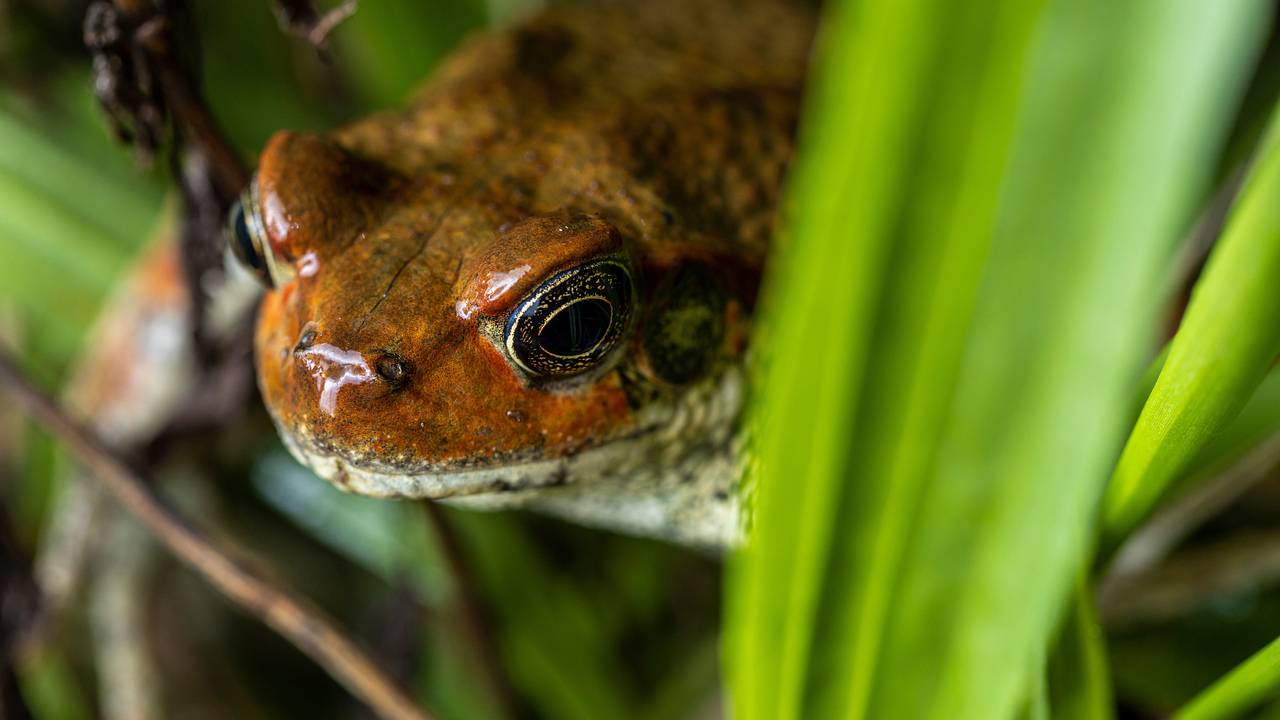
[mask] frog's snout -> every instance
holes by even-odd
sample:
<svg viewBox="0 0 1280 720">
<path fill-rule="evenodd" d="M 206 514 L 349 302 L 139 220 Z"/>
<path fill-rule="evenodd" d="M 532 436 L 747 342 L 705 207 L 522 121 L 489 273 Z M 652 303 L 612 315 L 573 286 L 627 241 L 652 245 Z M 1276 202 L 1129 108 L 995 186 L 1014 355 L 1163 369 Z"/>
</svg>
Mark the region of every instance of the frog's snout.
<svg viewBox="0 0 1280 720">
<path fill-rule="evenodd" d="M 329 343 L 317 343 L 315 331 L 309 329 L 303 333 L 293 353 L 294 360 L 301 371 L 315 382 L 318 408 L 331 417 L 336 415 L 339 396 L 346 388 L 379 382 L 393 390 L 398 389 L 408 382 L 410 371 L 409 363 L 399 356 L 385 352 L 363 352 L 351 349 L 344 349 Z"/>
</svg>

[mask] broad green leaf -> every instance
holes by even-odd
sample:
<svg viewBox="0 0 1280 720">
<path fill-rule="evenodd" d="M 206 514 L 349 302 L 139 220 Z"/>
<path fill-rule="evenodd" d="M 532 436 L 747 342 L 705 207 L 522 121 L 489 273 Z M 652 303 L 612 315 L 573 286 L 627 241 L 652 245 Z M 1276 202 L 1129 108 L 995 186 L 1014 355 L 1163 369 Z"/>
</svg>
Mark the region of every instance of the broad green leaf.
<svg viewBox="0 0 1280 720">
<path fill-rule="evenodd" d="M 1127 428 L 1131 389 L 1148 354 L 1160 277 L 1190 205 L 1203 182 L 1267 8 L 1263 2 L 1054 2 L 1031 54 L 1025 49 L 1039 18 L 1035 4 L 866 3 L 835 6 L 792 185 L 791 246 L 783 253 L 766 300 L 775 304 L 756 345 L 764 349 L 753 480 L 757 485 L 754 542 L 735 564 L 729 587 L 727 663 L 737 717 L 870 717 L 1001 718 L 1015 713 L 1052 636 L 1074 572 L 1089 551 L 1088 520 Z M 1019 101 L 1022 113 L 1008 175 L 1003 157 Z M 993 189 L 1004 185 L 1003 208 L 994 233 L 989 219 Z"/>
<path fill-rule="evenodd" d="M 754 408 L 759 425 L 758 508 L 752 545 L 735 564 L 729 599 L 729 665 L 737 714 L 742 717 L 802 717 L 809 672 L 830 676 L 814 700 L 821 714 L 840 716 L 865 713 L 881 628 L 901 550 L 900 542 L 948 402 L 993 224 L 1026 53 L 1041 3 L 989 2 L 966 8 L 926 0 L 900 3 L 840 2 L 831 8 L 799 163 L 791 182 L 793 244 L 783 254 L 774 282 L 773 313 L 756 342 L 764 350 L 763 401 Z M 844 578 L 822 599 L 832 530 L 850 472 L 884 479 L 867 487 L 859 512 L 879 516 L 884 522 L 859 527 L 842 516 L 840 524 L 874 580 Z M 811 664 L 815 624 L 825 600 L 836 637 L 828 643 L 833 657 Z M 854 453 L 852 426 L 866 438 Z"/>
<path fill-rule="evenodd" d="M 1090 518 L 1126 429 L 1131 389 L 1149 352 L 1159 279 L 1208 169 L 1263 23 L 1266 3 L 1131 2 L 1125 3 L 1056 1 L 1043 29 L 1002 211 L 948 428 L 935 460 L 935 474 L 916 517 L 918 531 L 907 556 L 880 673 L 885 716 L 998 718 L 1007 716 L 1036 654 L 1051 634 L 1074 574 L 1089 548 Z"/>
<path fill-rule="evenodd" d="M 1280 352 L 1280 230 L 1280 115 L 1276 112 L 1223 234 L 1199 280 L 1156 384 L 1125 447 L 1106 495 L 1103 527 L 1109 541 L 1115 541 L 1142 520 L 1210 438 L 1244 406 Z"/>
<path fill-rule="evenodd" d="M 79 152 L 86 147 L 101 147 L 110 143 L 103 137 L 85 142 L 83 135 L 103 132 L 97 124 L 66 122 L 66 116 L 52 112 L 40 125 L 7 108 L 14 104 L 0 90 L 0 258 L 0 305 L 17 311 L 22 346 L 31 357 L 38 357 L 44 366 L 65 367 L 76 351 L 105 294 L 149 235 L 160 202 L 159 193 L 142 181 L 135 186 L 121 180 L 136 174 L 129 159 L 121 154 L 106 160 L 101 155 Z"/>
<path fill-rule="evenodd" d="M 107 243 L 101 250 L 125 258 L 146 239 L 159 208 L 159 194 L 132 165 L 131 159 L 122 147 L 113 148 L 116 163 L 106 163 L 88 159 L 70 150 L 62 140 L 64 136 L 106 132 L 96 125 L 61 127 L 56 135 L 49 127 L 40 127 L 0 108 L 0 173 L 21 186 L 29 193 L 56 201 L 59 212 L 95 230 L 85 241 L 99 241 Z"/>
<path fill-rule="evenodd" d="M 94 167 L 81 165 L 49 148 L 36 129 L 19 122 L 13 117 L 0 112 L 0 162 L 0 237 L 4 243 L 6 259 L 10 264 L 28 258 L 58 270 L 63 276 L 61 285 L 86 286 L 99 295 L 129 260 L 129 247 L 120 241 L 126 226 L 111 227 L 106 220 L 110 210 L 87 211 L 93 204 L 81 201 L 82 194 L 93 194 L 92 184 L 61 186 L 63 176 L 89 175 L 103 179 Z M 138 212 L 141 202 L 128 193 L 114 193 L 108 188 L 103 194 L 122 204 L 122 213 Z M 142 225 L 137 242 L 145 238 L 146 225 Z"/>
</svg>

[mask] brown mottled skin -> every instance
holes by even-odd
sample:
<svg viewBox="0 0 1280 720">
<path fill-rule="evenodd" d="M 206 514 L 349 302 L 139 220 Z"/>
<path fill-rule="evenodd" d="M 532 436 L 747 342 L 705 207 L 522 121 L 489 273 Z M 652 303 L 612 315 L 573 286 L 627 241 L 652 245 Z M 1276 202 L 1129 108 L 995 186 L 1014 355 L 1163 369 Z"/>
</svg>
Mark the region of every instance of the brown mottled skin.
<svg viewBox="0 0 1280 720">
<path fill-rule="evenodd" d="M 284 434 L 349 465 L 371 463 L 400 472 L 439 472 L 561 457 L 636 431 L 633 415 L 646 398 L 683 391 L 652 374 L 641 338 L 655 288 L 673 271 L 694 262 L 709 268 L 724 295 L 724 332 L 715 368 L 740 362 L 762 265 L 773 228 L 780 183 L 792 150 L 797 109 L 813 26 L 812 12 L 802 4 L 696 0 L 560 8 L 508 31 L 475 37 L 443 64 L 409 108 L 377 115 L 325 135 L 279 133 L 263 150 L 257 176 L 262 221 L 279 263 L 294 266 L 292 277 L 265 295 L 257 331 L 258 376 L 265 401 Z M 596 371 L 571 380 L 540 382 L 523 376 L 481 330 L 485 318 L 500 321 L 524 293 L 557 271 L 611 252 L 631 259 L 637 286 L 636 324 L 618 351 Z"/>
</svg>

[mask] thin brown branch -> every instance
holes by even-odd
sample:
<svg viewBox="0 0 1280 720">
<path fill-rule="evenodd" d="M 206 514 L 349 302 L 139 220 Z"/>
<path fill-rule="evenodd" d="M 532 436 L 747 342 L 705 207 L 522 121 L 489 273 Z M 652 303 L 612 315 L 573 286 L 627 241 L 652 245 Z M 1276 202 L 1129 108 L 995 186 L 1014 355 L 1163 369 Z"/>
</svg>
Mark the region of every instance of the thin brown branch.
<svg viewBox="0 0 1280 720">
<path fill-rule="evenodd" d="M 322 15 L 308 34 L 307 39 L 313 46 L 320 47 L 326 42 L 329 35 L 337 26 L 355 14 L 359 0 L 346 0 L 345 2 Z"/>
<path fill-rule="evenodd" d="M 94 58 L 94 87 L 109 120 L 121 138 L 134 143 L 142 158 L 149 158 L 159 143 L 166 115 L 172 118 L 180 143 L 200 153 L 208 162 L 210 176 L 223 198 L 235 198 L 247 183 L 248 171 L 199 93 L 196 82 L 177 52 L 170 20 L 152 0 L 102 0 L 90 6 L 85 22 L 85 42 Z"/>
<path fill-rule="evenodd" d="M 502 667 L 496 642 L 485 620 L 484 606 L 476 589 L 476 581 L 466 560 L 457 534 L 440 506 L 432 501 L 422 501 L 422 505 L 429 526 L 444 556 L 446 567 L 454 586 L 456 614 L 460 622 L 459 629 L 472 649 L 490 688 L 499 713 L 504 717 L 511 717 L 515 694 L 506 680 L 507 676 Z"/>
<path fill-rule="evenodd" d="M 198 54 L 183 45 L 196 42 L 194 33 L 179 38 L 180 23 L 172 13 L 182 13 L 182 2 L 160 2 L 156 0 L 96 0 L 87 8 L 82 37 L 92 58 L 93 90 L 108 124 L 118 139 L 132 146 L 140 162 L 148 165 L 171 137 L 168 154 L 175 182 L 181 187 L 184 208 L 180 227 L 182 267 L 190 288 L 192 328 L 201 360 L 209 352 L 205 330 L 207 288 L 222 275 L 222 230 L 228 210 L 249 180 L 249 172 L 200 94 L 198 73 L 185 59 Z"/>
<path fill-rule="evenodd" d="M 163 101 L 189 144 L 203 154 L 209 163 L 212 175 L 224 197 L 236 197 L 248 182 L 248 171 L 206 104 L 183 71 L 174 49 L 168 21 L 162 16 L 155 16 L 140 26 L 137 39 L 140 45 L 152 58 L 151 68 L 155 73 Z"/>
<path fill-rule="evenodd" d="M 326 42 L 329 35 L 336 27 L 349 18 L 357 11 L 358 0 L 346 0 L 339 5 L 322 14 L 317 12 L 310 0 L 274 0 L 273 4 L 281 27 L 287 32 L 306 41 L 324 57 L 326 56 Z"/>
<path fill-rule="evenodd" d="M 402 720 L 426 720 L 428 715 L 416 706 L 336 624 L 307 602 L 266 581 L 194 529 L 163 504 L 147 488 L 143 480 L 61 411 L 55 402 L 29 382 L 7 354 L 0 351 L 0 381 L 20 407 L 66 445 L 127 511 L 152 532 L 173 554 L 194 569 L 231 600 L 281 634 L 383 718 Z"/>
</svg>

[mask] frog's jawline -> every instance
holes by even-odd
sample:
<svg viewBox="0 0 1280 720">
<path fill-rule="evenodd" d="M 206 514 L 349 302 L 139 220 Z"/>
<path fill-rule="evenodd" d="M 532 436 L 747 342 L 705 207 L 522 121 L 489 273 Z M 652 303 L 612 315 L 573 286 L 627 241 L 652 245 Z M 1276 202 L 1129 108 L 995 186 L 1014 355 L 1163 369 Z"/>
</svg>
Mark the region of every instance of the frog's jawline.
<svg viewBox="0 0 1280 720">
<path fill-rule="evenodd" d="M 638 412 L 632 431 L 603 444 L 564 457 L 444 471 L 433 470 L 415 471 L 347 456 L 334 449 L 316 447 L 303 428 L 279 428 L 289 452 L 318 475 L 344 490 L 370 496 L 401 498 L 428 498 L 476 509 L 528 508 L 585 524 L 702 547 L 723 548 L 739 543 L 741 535 L 736 481 L 740 474 L 737 422 L 742 403 L 742 371 L 735 367 L 725 369 L 718 378 L 680 392 L 671 401 L 650 403 Z"/>
</svg>

